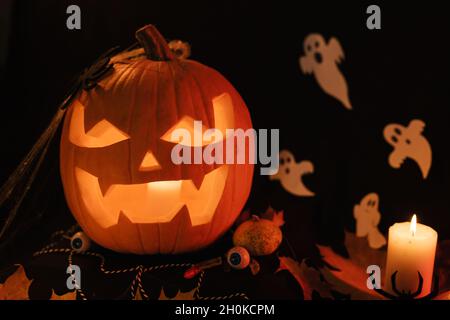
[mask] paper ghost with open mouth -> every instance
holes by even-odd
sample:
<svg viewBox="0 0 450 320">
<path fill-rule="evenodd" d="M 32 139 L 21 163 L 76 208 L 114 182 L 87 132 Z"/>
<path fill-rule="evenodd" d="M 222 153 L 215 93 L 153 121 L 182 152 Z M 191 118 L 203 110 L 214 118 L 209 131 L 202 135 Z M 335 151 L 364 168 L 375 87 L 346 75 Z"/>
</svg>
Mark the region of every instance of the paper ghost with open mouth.
<svg viewBox="0 0 450 320">
<path fill-rule="evenodd" d="M 374 249 L 380 248 L 386 244 L 386 240 L 383 234 L 379 231 L 378 227 L 381 217 L 378 207 L 379 202 L 379 198 L 378 194 L 374 193 L 369 193 L 361 200 L 360 204 L 356 204 L 354 207 L 353 214 L 356 221 L 356 233 L 357 237 L 367 237 L 368 239 L 369 246 Z"/>
<path fill-rule="evenodd" d="M 270 176 L 270 180 L 279 180 L 283 188 L 290 193 L 297 196 L 302 197 L 309 197 L 314 196 L 314 193 L 309 190 L 303 183 L 302 178 L 304 175 L 314 173 L 314 168 L 313 163 L 309 161 L 301 161 L 300 163 L 296 163 L 293 155 L 290 151 L 284 150 L 279 153 L 279 169 L 277 173 Z"/>
<path fill-rule="evenodd" d="M 304 74 L 309 74 L 313 73 L 320 87 L 328 94 L 340 101 L 344 107 L 350 110 L 352 107 L 348 94 L 348 88 L 346 80 L 337 66 L 344 58 L 344 53 L 339 41 L 335 38 L 331 38 L 327 44 L 322 35 L 313 33 L 307 36 L 304 42 L 304 49 L 305 55 L 299 58 L 300 68 Z"/>
<path fill-rule="evenodd" d="M 421 120 L 411 120 L 407 128 L 399 124 L 390 124 L 385 127 L 384 132 L 384 138 L 394 149 L 390 155 L 388 162 L 394 168 L 400 168 L 406 158 L 410 158 L 416 162 L 420 168 L 424 179 L 427 178 L 432 162 L 432 149 L 427 139 L 422 134 L 426 124 Z"/>
</svg>

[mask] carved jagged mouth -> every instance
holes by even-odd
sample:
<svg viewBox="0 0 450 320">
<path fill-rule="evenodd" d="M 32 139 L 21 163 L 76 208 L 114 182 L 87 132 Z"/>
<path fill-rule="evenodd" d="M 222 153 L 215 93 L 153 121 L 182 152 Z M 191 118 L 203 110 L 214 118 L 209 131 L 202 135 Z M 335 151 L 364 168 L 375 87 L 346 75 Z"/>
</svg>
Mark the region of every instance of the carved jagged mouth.
<svg viewBox="0 0 450 320">
<path fill-rule="evenodd" d="M 202 184 L 198 190 L 192 180 L 158 181 L 140 184 L 120 184 L 112 185 L 103 196 L 97 177 L 80 168 L 75 167 L 75 175 L 83 203 L 90 213 L 92 218 L 103 228 L 107 228 L 117 224 L 121 212 L 133 223 L 141 224 L 152 223 L 163 223 L 170 222 L 184 206 L 186 206 L 193 226 L 209 223 L 212 219 L 223 193 L 228 175 L 228 166 L 224 165 L 205 175 Z"/>
</svg>

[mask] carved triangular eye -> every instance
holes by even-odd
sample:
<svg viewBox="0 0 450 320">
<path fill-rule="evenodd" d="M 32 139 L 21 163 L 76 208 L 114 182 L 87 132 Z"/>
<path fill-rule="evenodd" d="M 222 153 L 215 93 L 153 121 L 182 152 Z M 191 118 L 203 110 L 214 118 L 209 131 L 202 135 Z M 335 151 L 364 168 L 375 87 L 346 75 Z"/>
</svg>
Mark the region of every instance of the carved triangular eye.
<svg viewBox="0 0 450 320">
<path fill-rule="evenodd" d="M 202 147 L 210 143 L 203 140 L 203 134 L 208 128 L 199 122 L 201 121 L 196 121 L 192 118 L 188 116 L 184 116 L 161 137 L 162 140 L 173 143 L 181 143 L 181 144 L 193 147 Z M 178 138 L 185 132 L 186 135 L 185 141 L 180 141 Z M 201 138 L 197 141 L 194 137 L 199 137 Z"/>
<path fill-rule="evenodd" d="M 185 116 L 173 126 L 165 132 L 161 139 L 168 142 L 194 147 L 201 147 L 222 141 L 224 137 L 228 137 L 230 134 L 226 130 L 234 128 L 234 112 L 232 98 L 227 92 L 213 98 L 212 100 L 214 112 L 214 116 L 215 128 L 208 128 L 200 121 L 196 121 L 192 118 L 188 116 Z M 204 132 L 206 136 L 202 136 Z"/>
<path fill-rule="evenodd" d="M 130 137 L 125 133 L 106 120 L 104 119 L 99 122 L 86 133 L 84 124 L 85 122 L 85 108 L 79 101 L 75 101 L 73 107 L 73 111 L 69 129 L 69 139 L 71 143 L 80 147 L 91 148 L 97 148 L 106 147 L 128 139 Z"/>
<path fill-rule="evenodd" d="M 161 169 L 161 167 L 159 163 L 153 154 L 153 153 L 149 151 L 149 152 L 146 153 L 142 162 L 141 163 L 139 170 L 142 171 L 151 171 Z"/>
</svg>

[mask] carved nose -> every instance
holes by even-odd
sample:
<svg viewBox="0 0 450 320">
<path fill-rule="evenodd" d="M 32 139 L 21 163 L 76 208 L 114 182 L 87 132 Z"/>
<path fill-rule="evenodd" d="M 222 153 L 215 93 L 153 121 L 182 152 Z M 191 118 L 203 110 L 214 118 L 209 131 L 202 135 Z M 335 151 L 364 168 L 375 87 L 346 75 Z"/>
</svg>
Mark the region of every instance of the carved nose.
<svg viewBox="0 0 450 320">
<path fill-rule="evenodd" d="M 162 169 L 159 163 L 156 158 L 151 151 L 148 151 L 145 155 L 139 169 L 141 171 L 147 171 L 145 172 L 152 171 Z"/>
</svg>

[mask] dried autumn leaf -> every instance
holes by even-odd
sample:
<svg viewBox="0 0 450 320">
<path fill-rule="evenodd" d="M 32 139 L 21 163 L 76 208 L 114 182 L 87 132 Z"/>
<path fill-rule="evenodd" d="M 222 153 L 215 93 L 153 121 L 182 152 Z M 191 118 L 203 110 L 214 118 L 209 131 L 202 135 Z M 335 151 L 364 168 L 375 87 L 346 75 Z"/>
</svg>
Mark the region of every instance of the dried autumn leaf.
<svg viewBox="0 0 450 320">
<path fill-rule="evenodd" d="M 374 249 L 369 246 L 368 242 L 366 237 L 358 237 L 354 234 L 349 232 L 345 232 L 345 246 L 349 254 L 351 261 L 365 270 L 370 265 L 376 265 L 380 266 L 381 270 L 385 270 L 384 269 L 386 258 L 386 249 Z"/>
<path fill-rule="evenodd" d="M 326 267 L 320 270 L 327 282 L 331 284 L 336 291 L 349 295 L 351 299 L 362 300 L 380 299 L 382 297 L 373 290 L 369 289 L 367 285 L 368 274 L 366 273 L 366 269 L 354 263 L 351 259 L 347 259 L 335 253 L 331 248 L 323 246 L 318 246 L 319 249 L 324 261 L 333 268 Z"/>
<path fill-rule="evenodd" d="M 133 300 L 140 300 L 138 301 L 144 300 L 141 294 L 140 290 L 136 290 L 135 297 L 134 295 Z"/>
<path fill-rule="evenodd" d="M 263 213 L 259 216 L 263 219 L 270 220 L 272 220 L 276 211 L 270 206 L 269 206 L 264 213 Z"/>
<path fill-rule="evenodd" d="M 439 286 L 441 291 L 450 290 L 450 240 L 446 240 L 439 242 L 438 247 L 436 254 L 436 264 L 439 268 Z"/>
<path fill-rule="evenodd" d="M 27 278 L 25 271 L 22 265 L 19 265 L 18 269 L 9 277 L 7 279 L 4 284 L 0 284 L 0 300 L 29 300 L 28 291 L 30 285 L 32 281 Z"/>
<path fill-rule="evenodd" d="M 195 300 L 194 296 L 197 289 L 195 288 L 192 290 L 188 292 L 181 292 L 179 291 L 176 296 L 172 298 L 168 298 L 165 294 L 164 290 L 162 287 L 160 295 L 159 300 Z"/>
<path fill-rule="evenodd" d="M 304 260 L 300 264 L 295 260 L 291 258 L 287 257 L 279 257 L 280 262 L 280 266 L 277 272 L 282 270 L 286 270 L 292 274 L 292 275 L 300 285 L 303 290 L 304 300 L 312 300 L 313 291 L 315 291 L 323 298 L 331 298 L 330 288 L 328 284 L 321 279 L 321 273 L 316 269 L 308 266 Z"/>
<path fill-rule="evenodd" d="M 285 222 L 284 219 L 284 212 L 282 211 L 278 211 L 280 212 L 275 212 L 273 216 L 272 221 L 275 225 L 279 227 L 283 226 Z"/>
<path fill-rule="evenodd" d="M 76 291 L 69 292 L 65 294 L 61 295 L 57 295 L 52 289 L 52 294 L 50 300 L 76 300 Z"/>
<path fill-rule="evenodd" d="M 354 234 L 346 232 L 345 245 L 351 259 L 347 259 L 335 253 L 328 247 L 318 246 L 325 262 L 330 266 L 337 269 L 327 268 L 321 269 L 322 273 L 327 281 L 342 292 L 349 294 L 352 299 L 385 299 L 373 290 L 369 289 L 367 285 L 368 274 L 366 272 L 366 268 L 370 265 L 379 265 L 382 272 L 380 280 L 384 280 L 384 269 L 386 258 L 386 250 L 382 249 L 373 249 L 369 247 L 366 238 L 358 238 Z M 440 288 L 441 292 L 435 300 L 450 300 L 449 282 L 450 274 L 448 266 L 450 265 L 450 258 L 449 254 L 450 242 L 446 241 L 439 242 L 436 260 L 439 270 Z"/>
<path fill-rule="evenodd" d="M 386 259 L 386 251 L 383 249 L 371 249 L 366 238 L 358 238 L 354 233 L 345 232 L 345 245 L 350 257 L 351 258 L 347 259 L 335 253 L 330 247 L 318 246 L 325 262 L 337 270 L 330 268 L 325 268 L 321 271 L 325 278 L 339 291 L 349 295 L 353 299 L 381 299 L 382 297 L 372 290 L 367 287 L 368 274 L 366 272 L 367 267 L 371 265 L 376 265 L 380 266 L 382 272 L 381 279 L 384 279 L 383 271 Z"/>
<path fill-rule="evenodd" d="M 444 292 L 437 296 L 434 300 L 450 300 L 450 291 L 446 291 L 448 292 Z"/>
</svg>

